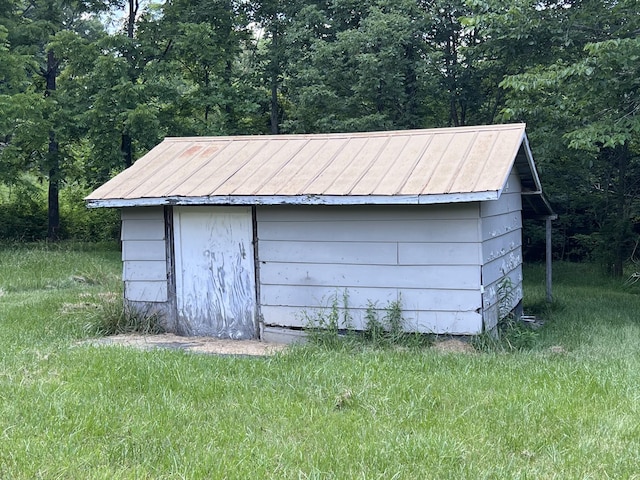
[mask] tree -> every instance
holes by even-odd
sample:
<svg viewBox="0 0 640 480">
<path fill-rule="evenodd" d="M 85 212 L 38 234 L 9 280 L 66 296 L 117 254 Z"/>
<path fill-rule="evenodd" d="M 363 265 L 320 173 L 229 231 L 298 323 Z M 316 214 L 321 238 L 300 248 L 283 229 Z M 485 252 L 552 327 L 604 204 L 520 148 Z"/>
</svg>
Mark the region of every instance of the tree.
<svg viewBox="0 0 640 480">
<path fill-rule="evenodd" d="M 59 207 L 59 189 L 64 176 L 64 164 L 68 156 L 68 145 L 61 145 L 62 132 L 65 128 L 69 106 L 59 100 L 58 81 L 64 60 L 56 48 L 56 40 L 68 32 L 80 33 L 86 30 L 87 20 L 82 16 L 91 11 L 97 11 L 105 7 L 105 3 L 67 0 L 56 0 L 44 1 L 32 0 L 28 2 L 16 2 L 12 4 L 18 20 L 14 24 L 7 37 L 12 54 L 22 58 L 26 81 L 12 95 L 11 123 L 4 125 L 4 133 L 8 146 L 2 153 L 2 162 L 22 170 L 32 171 L 46 180 L 48 184 L 48 239 L 57 240 L 60 222 Z"/>
<path fill-rule="evenodd" d="M 258 60 L 253 62 L 254 67 L 259 71 L 258 77 L 260 82 L 268 91 L 268 122 L 270 134 L 280 134 L 280 125 L 283 119 L 282 110 L 282 103 L 279 96 L 284 78 L 284 74 L 287 64 L 287 54 L 284 39 L 287 34 L 289 23 L 299 9 L 314 8 L 306 6 L 304 1 L 295 0 L 289 2 L 282 0 L 258 0 L 251 6 L 250 17 L 256 24 L 259 37 L 257 46 Z"/>
<path fill-rule="evenodd" d="M 365 2 L 309 2 L 284 16 L 281 24 L 287 27 L 281 37 L 281 90 L 286 96 L 286 113 L 281 126 L 288 132 L 304 132 L 414 128 L 425 125 L 424 99 L 429 89 L 424 66 L 425 45 L 423 39 L 423 13 L 413 1 L 391 2 L 373 0 Z"/>
<path fill-rule="evenodd" d="M 21 170 L 19 164 L 9 160 L 12 156 L 8 149 L 11 138 L 11 132 L 15 127 L 14 117 L 21 104 L 17 96 L 22 90 L 26 81 L 26 73 L 23 66 L 26 60 L 12 49 L 9 40 L 9 33 L 19 21 L 17 5 L 13 2 L 4 1 L 0 3 L 0 128 L 0 159 L 3 167 L 0 171 L 0 181 L 7 182 L 15 182 Z"/>
<path fill-rule="evenodd" d="M 164 60 L 167 47 L 163 36 L 158 34 L 157 20 L 150 10 L 142 8 L 136 0 L 115 3 L 114 8 L 123 9 L 125 14 L 119 29 L 109 34 L 104 29 L 91 38 L 67 38 L 65 52 L 69 59 L 63 76 L 66 92 L 73 101 L 75 122 L 78 127 L 74 139 L 83 145 L 82 168 L 90 186 L 105 182 L 112 174 L 132 165 L 136 158 L 157 143 L 164 133 L 159 121 L 161 105 L 157 99 L 165 94 L 167 98 L 175 97 L 175 90 L 168 94 L 162 86 L 164 75 L 156 64 Z"/>
<path fill-rule="evenodd" d="M 200 135 L 245 133 L 245 120 L 256 108 L 251 90 L 240 64 L 241 55 L 248 47 L 250 40 L 250 32 L 247 26 L 246 10 L 243 3 L 230 0 L 192 1 L 174 0 L 165 4 L 162 22 L 163 31 L 171 45 L 169 58 L 176 67 L 179 78 L 181 94 L 177 103 L 179 116 L 184 120 L 183 127 L 187 133 Z"/>
<path fill-rule="evenodd" d="M 569 50 L 551 65 L 535 67 L 524 73 L 506 78 L 502 85 L 512 93 L 509 108 L 505 112 L 506 118 L 536 118 L 538 129 L 543 121 L 552 122 L 565 146 L 581 153 L 584 162 L 580 166 L 583 177 L 590 185 L 590 198 L 600 206 L 593 218 L 598 227 L 597 240 L 601 259 L 613 275 L 621 276 L 633 244 L 632 234 L 633 224 L 639 213 L 636 197 L 640 192 L 640 119 L 638 115 L 640 108 L 639 80 L 640 76 L 640 21 L 633 1 L 572 3 L 569 9 L 569 22 L 583 34 L 584 45 L 579 51 Z"/>
</svg>

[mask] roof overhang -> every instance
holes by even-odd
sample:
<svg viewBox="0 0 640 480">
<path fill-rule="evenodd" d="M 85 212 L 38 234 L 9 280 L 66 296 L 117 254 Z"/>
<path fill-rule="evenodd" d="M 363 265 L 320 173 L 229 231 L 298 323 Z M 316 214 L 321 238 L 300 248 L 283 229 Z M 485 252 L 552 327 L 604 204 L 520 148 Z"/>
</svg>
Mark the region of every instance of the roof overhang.
<svg viewBox="0 0 640 480">
<path fill-rule="evenodd" d="M 523 138 L 520 149 L 514 160 L 514 166 L 519 174 L 522 188 L 522 207 L 525 218 L 529 218 L 540 219 L 549 218 L 553 220 L 557 218 L 548 200 L 542 192 L 542 187 L 526 133 L 523 133 Z"/>
<path fill-rule="evenodd" d="M 373 196 L 343 196 L 321 195 L 275 196 L 241 196 L 171 197 L 119 199 L 87 200 L 87 206 L 91 208 L 106 207 L 116 208 L 133 207 L 199 205 L 304 205 L 417 205 L 459 203 L 494 200 L 499 199 L 499 192 L 495 191 L 434 195 Z"/>
<path fill-rule="evenodd" d="M 557 215 L 554 212 L 548 200 L 542 192 L 523 192 L 521 196 L 522 198 L 522 207 L 525 218 L 540 219 L 544 219 L 549 218 L 553 220 L 557 219 Z"/>
</svg>

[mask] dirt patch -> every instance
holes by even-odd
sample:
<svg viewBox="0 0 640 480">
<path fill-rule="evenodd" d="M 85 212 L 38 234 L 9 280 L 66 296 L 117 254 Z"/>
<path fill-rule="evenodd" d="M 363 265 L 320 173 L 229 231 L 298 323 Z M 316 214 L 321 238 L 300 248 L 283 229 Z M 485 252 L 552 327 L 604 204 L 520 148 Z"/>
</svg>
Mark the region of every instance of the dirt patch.
<svg viewBox="0 0 640 480">
<path fill-rule="evenodd" d="M 282 343 L 264 342 L 257 340 L 240 340 L 220 339 L 212 337 L 192 337 L 180 336 L 169 333 L 155 335 L 127 334 L 117 335 L 88 340 L 81 343 L 98 346 L 105 345 L 118 345 L 147 350 L 162 348 L 180 350 L 196 353 L 227 355 L 266 356 L 285 350 L 288 345 Z M 468 342 L 458 339 L 437 340 L 432 348 L 437 351 L 444 353 L 476 353 L 474 347 Z"/>
<path fill-rule="evenodd" d="M 434 350 L 445 353 L 475 353 L 476 351 L 473 346 L 469 343 L 458 339 L 448 339 L 440 341 L 436 341 L 433 346 Z"/>
<path fill-rule="evenodd" d="M 277 343 L 269 343 L 256 340 L 232 340 L 209 337 L 187 337 L 166 333 L 155 335 L 127 334 L 110 336 L 83 342 L 84 344 L 99 345 L 118 345 L 147 350 L 162 348 L 181 350 L 197 353 L 227 355 L 268 356 L 285 349 L 288 345 Z"/>
</svg>

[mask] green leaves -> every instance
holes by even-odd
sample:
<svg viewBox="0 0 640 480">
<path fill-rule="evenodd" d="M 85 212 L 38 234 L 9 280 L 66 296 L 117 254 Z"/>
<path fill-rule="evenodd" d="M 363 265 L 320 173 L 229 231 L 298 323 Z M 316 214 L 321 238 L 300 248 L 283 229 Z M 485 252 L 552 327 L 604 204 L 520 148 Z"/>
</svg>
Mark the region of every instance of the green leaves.
<svg viewBox="0 0 640 480">
<path fill-rule="evenodd" d="M 610 218 L 637 219 L 640 212 L 632 199 L 637 194 L 640 72 L 639 20 L 635 0 L 577 2 L 572 0 L 251 0 L 176 0 L 155 4 L 138 4 L 135 0 L 45 1 L 0 0 L 0 181 L 13 182 L 27 169 L 46 179 L 52 161 L 48 146 L 54 147 L 62 170 L 58 173 L 66 182 L 85 181 L 94 186 L 126 167 L 166 135 L 209 135 L 380 130 L 525 121 L 546 189 L 561 214 L 564 253 L 572 250 L 572 240 L 610 223 Z M 122 29 L 101 24 L 117 17 Z M 55 77 L 56 91 L 46 84 Z"/>
<path fill-rule="evenodd" d="M 579 181 L 584 186 L 597 212 L 589 212 L 600 231 L 601 244 L 596 247 L 611 273 L 621 274 L 624 262 L 628 257 L 632 224 L 638 217 L 638 205 L 634 200 L 639 193 L 640 163 L 640 118 L 637 114 L 640 110 L 640 39 L 637 34 L 640 23 L 636 10 L 636 1 L 594 2 L 573 6 L 565 11 L 566 22 L 575 25 L 570 49 L 559 49 L 556 61 L 550 64 L 529 67 L 526 72 L 506 77 L 500 85 L 509 92 L 508 108 L 503 111 L 504 117 L 510 119 L 526 119 L 533 130 L 552 127 L 553 136 L 545 138 L 545 142 L 560 143 L 559 148 L 572 149 L 586 161 L 568 164 L 565 170 L 577 168 Z M 542 161 L 558 161 L 551 157 Z M 583 191 L 576 191 L 576 195 L 584 195 Z M 567 202 L 576 201 L 567 197 Z"/>
</svg>

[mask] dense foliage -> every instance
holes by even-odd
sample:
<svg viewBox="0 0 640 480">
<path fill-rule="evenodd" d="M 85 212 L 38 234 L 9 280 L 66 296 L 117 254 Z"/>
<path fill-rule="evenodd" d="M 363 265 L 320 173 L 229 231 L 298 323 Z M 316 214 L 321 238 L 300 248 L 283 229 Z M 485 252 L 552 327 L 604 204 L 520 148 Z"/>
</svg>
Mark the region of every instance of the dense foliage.
<svg viewBox="0 0 640 480">
<path fill-rule="evenodd" d="M 13 231 L 28 214 L 39 227 L 25 236 L 55 238 L 76 234 L 64 228 L 66 215 L 79 210 L 66 201 L 81 198 L 63 192 L 87 190 L 127 167 L 165 136 L 288 133 L 403 129 L 525 121 L 545 188 L 559 216 L 554 239 L 556 256 L 566 259 L 598 258 L 616 275 L 634 250 L 638 222 L 639 148 L 640 18 L 635 0 L 247 0 L 170 0 L 155 3 L 141 0 L 0 0 L 0 183 L 18 192 L 38 190 L 37 196 L 3 198 L 3 222 L 15 221 Z M 527 253 L 537 255 L 542 240 L 534 224 L 528 227 Z"/>
</svg>

